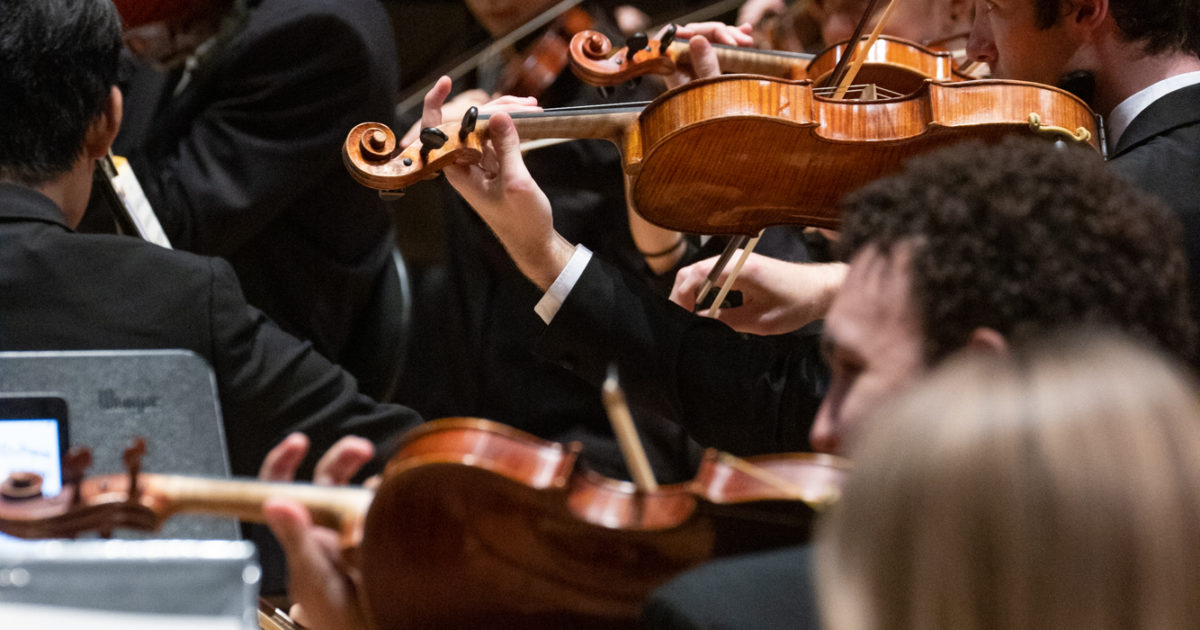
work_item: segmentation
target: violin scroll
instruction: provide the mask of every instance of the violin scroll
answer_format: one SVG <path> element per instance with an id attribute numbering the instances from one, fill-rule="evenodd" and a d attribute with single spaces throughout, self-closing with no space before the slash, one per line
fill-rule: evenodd
<path id="1" fill-rule="evenodd" d="M 64 486 L 61 493 L 53 497 L 43 497 L 40 492 L 41 476 L 14 472 L 3 484 L 5 489 L 0 495 L 0 532 L 23 538 L 50 538 L 73 537 L 86 532 L 97 531 L 106 534 L 117 528 L 153 530 L 160 526 L 162 518 L 153 508 L 139 500 L 142 494 L 138 482 L 142 456 L 145 451 L 145 442 L 139 438 L 124 452 L 125 474 L 100 476 L 84 480 L 84 472 L 92 463 L 91 451 L 85 448 L 72 448 L 64 461 Z"/>
<path id="2" fill-rule="evenodd" d="M 419 141 L 400 150 L 395 133 L 384 124 L 373 122 L 360 123 L 350 131 L 343 145 L 343 162 L 355 180 L 367 187 L 382 191 L 397 191 L 417 182 L 436 177 L 443 168 L 453 163 L 468 164 L 478 162 L 482 156 L 482 140 L 477 130 L 477 110 L 471 107 L 461 122 L 423 129 Z"/>
<path id="3" fill-rule="evenodd" d="M 614 50 L 610 39 L 599 32 L 590 30 L 578 32 L 571 40 L 569 58 L 572 69 L 581 80 L 591 85 L 606 87 L 616 86 L 647 74 L 667 75 L 676 71 L 680 56 L 686 49 L 686 45 L 675 41 L 675 28 L 672 24 L 660 40 L 647 39 L 644 35 L 632 37 L 627 46 Z"/>

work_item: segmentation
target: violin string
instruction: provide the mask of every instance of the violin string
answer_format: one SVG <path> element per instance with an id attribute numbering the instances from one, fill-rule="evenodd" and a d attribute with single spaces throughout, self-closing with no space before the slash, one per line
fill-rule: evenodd
<path id="1" fill-rule="evenodd" d="M 711 44 L 712 48 L 733 51 L 756 53 L 766 52 L 772 57 L 796 59 L 802 61 L 811 61 L 817 56 L 809 53 L 775 50 L 766 51 L 757 49 L 751 49 L 737 46 L 720 44 Z M 679 40 L 685 42 L 687 40 Z"/>
<path id="2" fill-rule="evenodd" d="M 652 101 L 642 101 L 640 102 L 616 103 L 592 105 L 572 106 L 546 109 L 539 112 L 518 112 L 509 114 L 513 118 L 528 118 L 553 117 L 567 115 L 584 115 L 606 113 L 634 113 L 642 111 Z M 490 118 L 489 114 L 478 115 L 478 120 L 486 120 Z"/>

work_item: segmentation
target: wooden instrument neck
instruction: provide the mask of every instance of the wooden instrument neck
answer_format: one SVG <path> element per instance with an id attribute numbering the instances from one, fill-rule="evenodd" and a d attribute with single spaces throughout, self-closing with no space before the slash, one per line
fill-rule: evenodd
<path id="1" fill-rule="evenodd" d="M 335 487 L 293 483 L 277 483 L 248 480 L 227 480 L 172 475 L 142 474 L 140 478 L 144 500 L 151 503 L 163 518 L 176 513 L 202 513 L 235 517 L 243 521 L 263 523 L 262 503 L 271 497 L 291 499 L 305 505 L 312 513 L 315 523 L 344 532 L 363 518 L 374 495 L 373 491 L 358 487 Z"/>

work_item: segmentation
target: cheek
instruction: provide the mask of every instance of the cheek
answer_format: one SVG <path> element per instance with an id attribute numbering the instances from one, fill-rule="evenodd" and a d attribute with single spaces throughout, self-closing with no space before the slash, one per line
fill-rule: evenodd
<path id="1" fill-rule="evenodd" d="M 838 43 L 848 40 L 853 33 L 855 25 L 853 21 L 841 14 L 836 14 L 828 19 L 822 26 L 822 36 L 826 44 L 831 46 Z"/>
<path id="2" fill-rule="evenodd" d="M 840 431 L 844 437 L 853 434 L 862 423 L 864 419 L 879 402 L 888 389 L 885 384 L 876 376 L 863 374 L 857 379 L 853 387 L 846 391 L 840 405 L 839 424 Z"/>

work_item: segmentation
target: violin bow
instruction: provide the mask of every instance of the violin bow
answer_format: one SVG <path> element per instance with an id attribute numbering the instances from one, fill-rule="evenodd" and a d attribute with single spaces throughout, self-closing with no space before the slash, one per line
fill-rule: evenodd
<path id="1" fill-rule="evenodd" d="M 645 493 L 658 491 L 658 485 L 648 461 L 644 448 L 634 426 L 632 416 L 619 383 L 615 364 L 610 364 L 602 390 L 602 398 L 605 409 L 634 482 L 638 489 Z"/>
<path id="2" fill-rule="evenodd" d="M 569 10 L 580 4 L 583 0 L 563 0 L 507 34 L 496 39 L 473 52 L 469 52 L 463 60 L 444 70 L 445 65 L 432 75 L 428 75 L 402 96 L 395 108 L 395 115 L 402 116 L 421 103 L 425 95 L 441 76 L 447 76 L 456 81 L 469 71 L 478 66 L 481 60 L 495 55 L 514 44 L 522 38 L 545 25 Z"/>
<path id="3" fill-rule="evenodd" d="M 856 26 L 853 34 L 847 44 L 847 48 L 831 73 L 830 82 L 838 85 L 832 98 L 841 100 L 846 94 L 866 59 L 868 52 L 877 40 L 890 17 L 898 0 L 890 0 L 883 13 L 867 39 L 865 46 L 857 46 L 867 22 L 877 7 L 879 0 L 871 0 Z M 718 317 L 723 303 L 747 259 L 757 245 L 762 235 L 761 232 L 747 242 L 741 239 L 735 239 L 731 241 L 706 279 L 697 297 L 697 303 L 702 302 L 716 282 L 737 248 L 745 244 L 741 256 L 705 315 L 711 318 Z"/>
<path id="4" fill-rule="evenodd" d="M 397 116 L 402 116 L 421 104 L 425 94 L 442 75 L 448 76 L 455 81 L 478 65 L 481 60 L 494 55 L 511 46 L 517 41 L 553 20 L 570 9 L 580 4 L 583 0 L 563 0 L 512 32 L 459 57 L 462 61 L 452 62 L 448 70 L 444 64 L 437 72 L 427 75 L 412 88 L 405 92 L 394 109 Z M 712 4 L 695 10 L 671 21 L 687 23 L 706 19 L 737 8 L 745 0 L 721 0 Z"/>
<path id="5" fill-rule="evenodd" d="M 855 50 L 843 54 L 843 59 L 853 58 L 849 67 L 841 78 L 833 98 L 838 99 L 843 98 L 866 59 L 868 52 L 877 40 L 896 5 L 898 0 L 889 0 L 888 4 L 873 30 L 868 38 L 864 47 L 858 47 L 858 40 L 859 34 L 856 27 L 856 35 L 847 46 L 853 45 Z M 863 27 L 871 12 L 865 14 L 857 27 Z M 873 6 L 877 0 L 871 0 Z"/>

